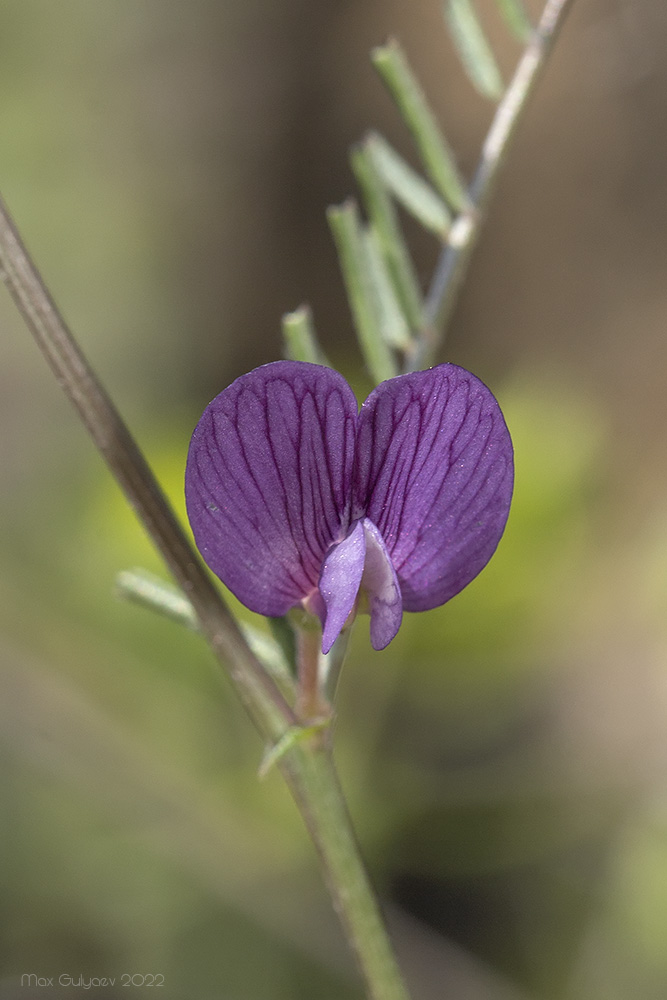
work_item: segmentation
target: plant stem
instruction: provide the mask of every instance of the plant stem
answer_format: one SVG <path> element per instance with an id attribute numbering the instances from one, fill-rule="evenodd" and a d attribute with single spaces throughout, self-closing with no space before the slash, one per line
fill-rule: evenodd
<path id="1" fill-rule="evenodd" d="M 320 628 L 297 628 L 298 697 L 295 710 L 303 725 L 308 725 L 319 718 L 331 716 L 331 708 L 322 698 L 319 672 L 320 650 L 322 641 Z"/>
<path id="2" fill-rule="evenodd" d="M 108 395 L 102 387 L 58 311 L 38 271 L 27 252 L 4 203 L 0 197 L 0 274 L 62 388 L 75 406 L 115 478 L 194 609 L 201 628 L 265 742 L 277 743 L 287 730 L 299 724 L 298 717 L 253 652 L 189 542 L 146 461 Z M 318 852 L 332 899 L 364 974 L 369 996 L 375 1000 L 408 1000 L 370 884 L 364 870 L 328 747 L 320 737 L 296 744 L 278 761 Z"/>
<path id="3" fill-rule="evenodd" d="M 418 370 L 433 363 L 436 351 L 443 343 L 447 326 L 455 307 L 462 282 L 484 221 L 491 194 L 518 123 L 545 65 L 572 0 L 547 0 L 539 23 L 529 40 L 510 84 L 498 106 L 483 147 L 481 159 L 469 191 L 469 205 L 462 210 L 452 227 L 447 245 L 442 252 L 426 300 L 424 310 L 425 321 L 424 330 L 415 349 L 406 360 L 405 371 Z"/>
<path id="4" fill-rule="evenodd" d="M 177 581 L 191 602 L 201 627 L 260 731 L 276 737 L 287 727 L 297 721 L 291 708 L 250 649 L 237 624 L 188 541 L 155 477 L 125 424 L 76 343 L 25 248 L 4 203 L 0 197 L 0 268 L 11 295 L 60 384 L 75 407 L 118 483 Z"/>
<path id="5" fill-rule="evenodd" d="M 370 1000 L 410 1000 L 396 961 L 377 902 L 362 862 L 328 744 L 319 733 L 311 742 L 311 747 L 298 745 L 289 753 L 289 764 L 298 768 L 298 785 L 292 788 L 296 800 L 304 791 L 308 799 L 308 814 L 317 827 L 310 831 L 317 846 L 334 905 L 345 928 L 348 939 L 354 949 L 363 972 Z"/>

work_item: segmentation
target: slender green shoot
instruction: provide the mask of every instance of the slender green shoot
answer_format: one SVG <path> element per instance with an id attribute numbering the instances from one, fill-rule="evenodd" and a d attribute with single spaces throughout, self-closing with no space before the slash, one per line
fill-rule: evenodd
<path id="1" fill-rule="evenodd" d="M 288 729 L 277 743 L 267 748 L 258 769 L 258 777 L 263 780 L 278 762 L 291 750 L 298 744 L 312 737 L 320 734 L 331 723 L 332 719 L 328 718 L 306 726 L 293 726 Z"/>
<path id="2" fill-rule="evenodd" d="M 282 318 L 282 329 L 285 346 L 286 355 L 288 359 L 315 363 L 329 366 L 317 339 L 310 307 L 304 304 L 292 312 L 285 314 Z"/>
<path id="3" fill-rule="evenodd" d="M 382 136 L 372 132 L 367 141 L 367 145 L 378 173 L 390 194 L 426 229 L 445 241 L 451 226 L 451 215 L 445 202 L 423 178 L 414 170 Z"/>
<path id="4" fill-rule="evenodd" d="M 438 124 L 421 87 L 409 66 L 401 47 L 394 39 L 384 46 L 375 48 L 371 55 L 373 63 L 393 97 L 411 133 L 419 151 L 426 171 L 436 188 L 454 210 L 461 211 L 467 204 L 468 200 L 464 183 L 459 174 L 453 154 Z"/>
<path id="5" fill-rule="evenodd" d="M 538 25 L 531 34 L 511 80 L 497 108 L 482 148 L 482 155 L 470 188 L 470 207 L 456 219 L 447 245 L 442 252 L 426 296 L 424 310 L 425 315 L 424 334 L 412 356 L 406 359 L 405 370 L 415 370 L 431 364 L 444 339 L 472 253 L 478 239 L 493 189 L 522 115 L 531 97 L 573 0 L 546 0 Z"/>
<path id="6" fill-rule="evenodd" d="M 116 592 L 119 596 L 156 612 L 185 627 L 194 631 L 200 631 L 200 624 L 193 606 L 180 589 L 173 584 L 145 570 L 137 568 L 120 572 L 115 579 Z"/>
<path id="7" fill-rule="evenodd" d="M 382 254 L 381 243 L 377 232 L 371 225 L 363 229 L 362 235 L 371 286 L 373 290 L 378 321 L 382 337 L 390 347 L 404 351 L 409 350 L 411 343 L 410 329 L 398 299 Z"/>
<path id="8" fill-rule="evenodd" d="M 443 13 L 453 41 L 458 51 L 465 69 L 472 83 L 482 95 L 494 101 L 499 100 L 503 92 L 503 82 L 491 48 L 488 42 L 474 6 L 471 0 L 442 0 Z"/>
<path id="9" fill-rule="evenodd" d="M 382 334 L 374 296 L 374 290 L 363 239 L 358 209 L 355 201 L 350 199 L 340 206 L 333 206 L 328 209 L 327 215 L 337 249 L 343 278 L 361 348 L 368 371 L 377 383 L 393 377 L 397 374 L 397 367 L 390 349 Z"/>
<path id="10" fill-rule="evenodd" d="M 194 631 L 200 631 L 200 624 L 193 606 L 180 589 L 173 584 L 141 568 L 122 571 L 117 575 L 115 583 L 118 596 L 140 605 Z M 293 696 L 294 690 L 291 672 L 280 645 L 269 636 L 247 624 L 241 623 L 241 630 L 252 651 L 276 682 L 284 695 Z"/>
<path id="11" fill-rule="evenodd" d="M 532 25 L 521 0 L 496 0 L 496 3 L 503 18 L 509 29 L 519 41 L 526 43 L 533 29 Z"/>
<path id="12" fill-rule="evenodd" d="M 422 324 L 422 295 L 411 258 L 405 242 L 393 203 L 378 173 L 366 141 L 363 146 L 354 147 L 351 153 L 351 165 L 362 192 L 366 211 L 379 240 L 385 261 L 404 314 L 412 332 L 420 331 Z"/>

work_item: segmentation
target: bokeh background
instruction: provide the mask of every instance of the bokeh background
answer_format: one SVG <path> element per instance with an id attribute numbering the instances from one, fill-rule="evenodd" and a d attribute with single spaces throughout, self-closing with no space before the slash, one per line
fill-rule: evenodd
<path id="1" fill-rule="evenodd" d="M 473 368 L 498 394 L 516 443 L 517 499 L 495 560 L 467 590 L 442 609 L 409 618 L 387 652 L 374 654 L 361 620 L 338 693 L 337 756 L 361 842 L 416 997 L 470 1000 L 663 1000 L 667 993 L 667 476 L 665 457 L 667 418 L 667 8 L 654 0 L 578 0 L 513 148 L 442 357 Z M 402 40 L 444 123 L 463 170 L 472 171 L 492 110 L 469 86 L 442 26 L 437 0 L 345 0 L 315 4 L 302 0 L 0 0 L 0 186 L 67 319 L 143 445 L 179 511 L 188 436 L 208 400 L 242 371 L 280 356 L 279 316 L 309 300 L 326 351 L 364 397 L 368 384 L 360 364 L 323 209 L 353 190 L 346 149 L 370 126 L 381 128 L 410 157 L 405 131 L 368 62 L 368 49 L 392 33 Z M 0 761 L 0 997 L 81 996 L 82 988 L 21 988 L 21 976 L 116 977 L 117 985 L 88 990 L 88 997 L 123 997 L 122 975 L 163 975 L 165 998 L 272 1000 L 361 998 L 362 990 L 321 884 L 314 853 L 277 774 L 258 783 L 259 741 L 200 638 L 112 596 L 116 571 L 135 565 L 162 569 L 10 303 L 0 288 Z M 507 74 L 518 54 L 485 1 L 482 5 Z M 423 282 L 433 270 L 435 245 L 408 223 Z"/>

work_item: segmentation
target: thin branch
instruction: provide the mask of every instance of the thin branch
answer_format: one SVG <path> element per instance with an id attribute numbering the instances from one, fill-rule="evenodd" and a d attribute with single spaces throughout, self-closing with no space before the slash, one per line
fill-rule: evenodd
<path id="1" fill-rule="evenodd" d="M 238 626 L 192 548 L 151 470 L 125 424 L 76 343 L 53 301 L 23 243 L 4 203 L 0 197 L 0 272 L 27 325 L 48 361 L 58 382 L 74 405 L 124 493 L 177 581 L 193 605 L 202 629 L 263 736 L 278 738 L 283 730 L 297 721 L 292 710 L 248 646 Z"/>
<path id="2" fill-rule="evenodd" d="M 447 246 L 442 251 L 425 303 L 425 328 L 416 351 L 408 357 L 406 370 L 417 370 L 432 363 L 436 351 L 444 340 L 446 328 L 454 309 L 465 273 L 484 221 L 489 200 L 518 123 L 545 65 L 572 0 L 547 0 L 541 18 L 524 51 L 511 82 L 498 107 L 483 147 L 481 159 L 469 192 L 470 206 L 461 212 L 452 226 Z"/>

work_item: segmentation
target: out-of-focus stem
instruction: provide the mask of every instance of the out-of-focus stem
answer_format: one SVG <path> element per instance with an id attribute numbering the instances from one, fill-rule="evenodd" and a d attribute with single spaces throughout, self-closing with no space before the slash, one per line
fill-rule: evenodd
<path id="1" fill-rule="evenodd" d="M 299 785 L 292 789 L 296 799 L 305 792 L 308 798 L 308 814 L 317 826 L 316 842 L 335 907 L 346 930 L 347 938 L 355 951 L 365 979 L 369 1000 L 410 1000 L 401 975 L 377 902 L 362 861 L 327 741 L 317 735 L 309 746 L 297 744 L 289 756 L 299 764 Z"/>
<path id="2" fill-rule="evenodd" d="M 190 600 L 202 629 L 260 731 L 278 738 L 286 727 L 297 722 L 292 709 L 250 649 L 237 624 L 192 548 L 148 464 L 118 412 L 75 341 L 26 250 L 4 204 L 0 198 L 0 264 L 5 282 L 26 323 L 50 365 L 58 382 L 72 402 L 135 512 L 178 583 Z"/>

